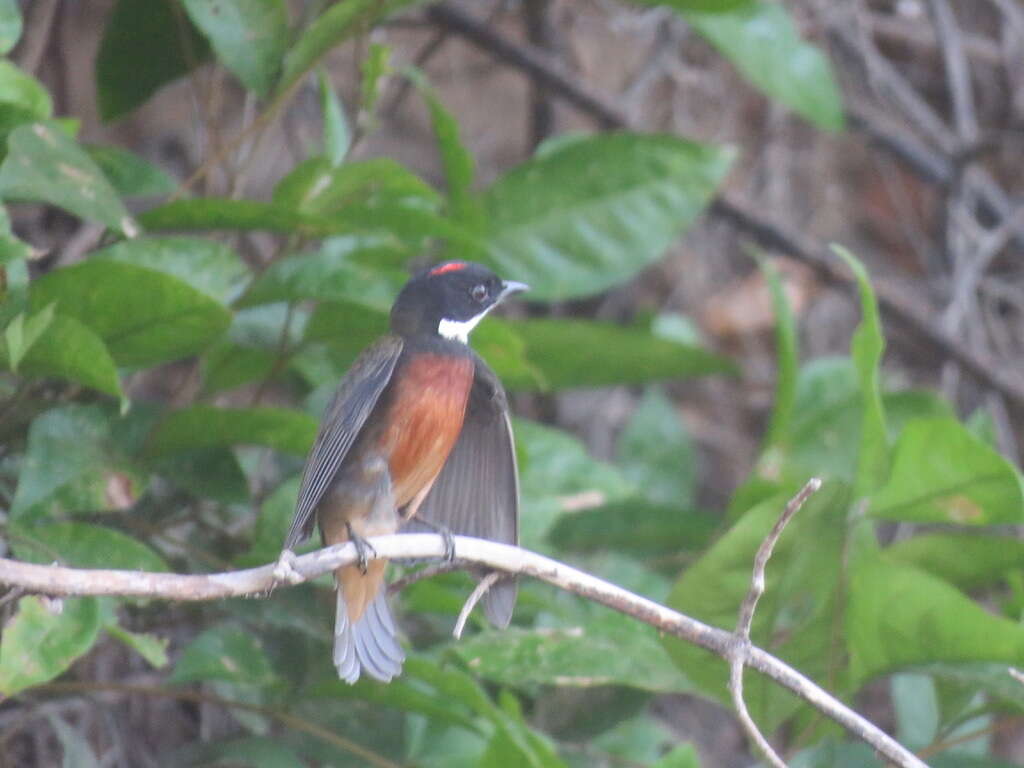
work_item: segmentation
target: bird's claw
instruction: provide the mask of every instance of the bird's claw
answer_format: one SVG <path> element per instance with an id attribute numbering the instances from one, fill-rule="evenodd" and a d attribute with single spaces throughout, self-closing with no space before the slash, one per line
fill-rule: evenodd
<path id="1" fill-rule="evenodd" d="M 444 547 L 444 561 L 449 563 L 455 561 L 455 544 L 453 534 L 446 528 L 439 528 L 438 533 L 443 537 Z"/>
<path id="2" fill-rule="evenodd" d="M 268 592 L 272 592 L 277 585 L 283 583 L 290 585 L 298 584 L 304 580 L 302 576 L 294 567 L 296 557 L 293 551 L 286 549 L 281 552 L 278 560 L 275 565 L 272 574 L 272 583 Z"/>
<path id="3" fill-rule="evenodd" d="M 363 576 L 367 575 L 369 558 L 368 553 L 372 553 L 372 557 L 376 558 L 378 553 L 372 545 L 364 538 L 354 533 L 350 525 L 348 525 L 348 530 L 349 538 L 355 547 L 357 555 L 356 564 Z"/>

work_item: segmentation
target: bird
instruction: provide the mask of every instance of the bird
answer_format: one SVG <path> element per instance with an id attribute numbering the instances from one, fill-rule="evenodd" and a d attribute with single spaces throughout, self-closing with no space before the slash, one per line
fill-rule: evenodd
<path id="1" fill-rule="evenodd" d="M 353 685 L 363 673 L 386 684 L 400 673 L 405 657 L 386 598 L 383 559 L 367 560 L 367 537 L 395 533 L 414 519 L 444 533 L 450 550 L 451 534 L 474 536 L 511 544 L 518 544 L 518 472 L 506 394 L 496 374 L 468 345 L 470 331 L 490 312 L 510 296 L 529 290 L 525 283 L 500 279 L 490 268 L 468 261 L 446 261 L 416 274 L 402 287 L 390 311 L 390 332 L 365 349 L 346 373 L 328 405 L 303 472 L 293 520 L 285 538 L 282 559 L 319 527 L 324 546 L 354 541 L 360 560 L 335 570 L 336 598 L 333 661 L 340 678 Z M 496 581 L 482 599 L 486 616 L 499 629 L 509 625 L 518 589 L 512 578 Z"/>

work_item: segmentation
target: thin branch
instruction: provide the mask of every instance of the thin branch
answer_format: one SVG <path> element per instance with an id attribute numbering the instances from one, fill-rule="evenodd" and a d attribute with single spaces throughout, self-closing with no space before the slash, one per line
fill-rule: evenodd
<path id="1" fill-rule="evenodd" d="M 733 633 L 718 629 L 555 560 L 514 546 L 456 535 L 453 539 L 456 559 L 502 572 L 535 577 L 555 586 L 624 613 L 662 632 L 699 646 L 727 659 L 736 644 Z M 35 592 L 57 595 L 114 595 L 193 601 L 262 594 L 274 584 L 274 564 L 232 572 L 196 575 L 109 570 L 88 570 L 31 564 L 0 558 L 0 583 L 21 586 Z M 853 711 L 796 670 L 758 647 L 748 648 L 747 664 L 792 692 L 860 738 L 897 766 L 908 768 L 926 768 L 925 764 L 876 726 Z M 370 538 L 372 559 L 438 559 L 446 555 L 445 537 L 434 534 L 399 534 Z M 294 569 L 305 581 L 357 561 L 355 546 L 350 542 L 294 558 Z"/>
<path id="2" fill-rule="evenodd" d="M 952 102 L 957 136 L 963 148 L 971 146 L 977 142 L 979 133 L 969 68 L 960 30 L 952 10 L 947 0 L 931 0 L 930 5 L 931 13 L 943 55 Z"/>
<path id="3" fill-rule="evenodd" d="M 467 599 L 463 606 L 453 629 L 453 637 L 457 639 L 461 638 L 465 625 L 473 609 L 476 605 L 493 585 L 497 581 L 504 575 L 496 571 L 492 571 L 485 576 L 476 586 Z"/>
<path id="4" fill-rule="evenodd" d="M 430 19 L 451 29 L 494 57 L 531 75 L 537 83 L 597 120 L 603 128 L 639 128 L 606 97 L 596 93 L 579 84 L 579 79 L 565 70 L 541 51 L 512 41 L 490 29 L 459 9 L 443 3 L 431 7 L 426 11 Z M 912 304 L 904 293 L 877 287 L 879 303 L 883 311 L 903 322 L 927 342 L 961 364 L 964 369 L 1020 406 L 1024 406 L 1024 381 L 1006 366 L 937 327 L 929 312 Z M 766 248 L 775 249 L 814 268 L 820 277 L 831 283 L 852 289 L 852 283 L 826 249 L 776 225 L 747 205 L 719 195 L 708 210 L 710 215 L 727 221 Z M 920 162 L 915 168 L 932 177 L 933 182 L 949 184 L 952 172 L 949 162 L 940 156 L 935 160 L 930 150 L 926 154 L 918 153 L 914 158 Z M 996 190 L 982 188 L 978 194 L 997 215 L 1005 218 L 1009 204 L 995 195 Z M 892 141 L 882 145 L 892 148 Z M 864 125 L 862 117 L 856 125 Z"/>
<path id="5" fill-rule="evenodd" d="M 736 630 L 734 650 L 729 659 L 730 667 L 729 689 L 742 727 L 770 763 L 777 768 L 786 768 L 786 764 L 778 755 L 756 725 L 747 708 L 743 695 L 743 670 L 746 664 L 748 651 L 751 647 L 750 633 L 757 604 L 765 589 L 765 570 L 774 548 L 784 529 L 810 496 L 821 487 L 821 480 L 813 477 L 786 505 L 784 510 L 756 552 L 750 588 L 740 608 Z"/>

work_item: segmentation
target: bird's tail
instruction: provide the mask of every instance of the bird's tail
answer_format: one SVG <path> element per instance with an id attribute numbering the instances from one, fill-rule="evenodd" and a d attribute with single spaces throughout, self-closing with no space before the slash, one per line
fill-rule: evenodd
<path id="1" fill-rule="evenodd" d="M 352 605 L 347 600 L 346 591 L 358 591 L 352 578 L 339 579 L 337 594 L 336 620 L 333 659 L 340 678 L 351 684 L 357 681 L 362 670 L 375 679 L 387 683 L 401 672 L 405 656 L 397 638 L 397 631 L 386 600 L 386 589 L 379 588 L 374 596 L 367 601 L 363 594 L 352 595 L 356 602 L 361 604 L 362 610 L 353 617 Z"/>

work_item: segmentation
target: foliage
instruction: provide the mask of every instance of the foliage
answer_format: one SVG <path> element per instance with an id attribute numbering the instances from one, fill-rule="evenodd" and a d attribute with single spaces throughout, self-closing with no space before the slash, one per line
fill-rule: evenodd
<path id="1" fill-rule="evenodd" d="M 646 321 L 626 325 L 551 316 L 546 302 L 586 298 L 623 284 L 660 259 L 720 189 L 734 152 L 674 136 L 625 132 L 560 140 L 480 189 L 457 121 L 419 73 L 407 73 L 431 115 L 446 183 L 442 192 L 390 157 L 354 160 L 351 149 L 371 128 L 389 51 L 375 44 L 366 59 L 361 103 L 343 105 L 324 70 L 318 73 L 325 146 L 296 165 L 265 199 L 190 196 L 190 188 L 120 147 L 86 147 L 75 138 L 76 121 L 55 118 L 47 89 L 7 60 L 0 61 L 0 200 L 50 205 L 106 228 L 106 244 L 76 263 L 52 267 L 12 233 L 5 213 L 0 241 L 0 478 L 3 536 L 13 556 L 34 562 L 186 572 L 265 562 L 275 556 L 293 506 L 298 473 L 325 399 L 358 350 L 387 327 L 386 309 L 419 254 L 476 258 L 531 286 L 531 319 L 487 320 L 474 342 L 514 392 L 549 393 L 583 387 L 630 385 L 644 393 L 610 463 L 598 462 L 569 434 L 522 420 L 515 425 L 523 488 L 523 541 L 716 625 L 731 628 L 747 586 L 754 552 L 791 493 L 813 473 L 828 483 L 787 530 L 768 570 L 768 587 L 754 626 L 753 640 L 847 699 L 879 675 L 891 674 L 901 724 L 923 748 L 969 717 L 1024 709 L 1024 696 L 995 669 L 1024 663 L 1019 542 L 988 526 L 1022 523 L 1024 494 L 1020 472 L 929 392 L 892 392 L 880 372 L 885 339 L 867 273 L 853 255 L 842 252 L 858 281 L 863 319 L 846 358 L 799 362 L 793 316 L 775 282 L 779 331 L 778 398 L 756 471 L 724 517 L 697 504 L 694 444 L 659 380 L 736 373 L 736 364 L 696 340 L 671 338 Z M 180 764 L 294 765 L 301 761 L 353 765 L 354 754 L 418 765 L 551 766 L 616 763 L 696 767 L 697 754 L 666 731 L 643 707 L 654 693 L 687 693 L 725 701 L 724 665 L 649 628 L 533 583 L 524 583 L 513 629 L 500 633 L 481 628 L 459 643 L 442 638 L 467 591 L 468 579 L 453 575 L 416 584 L 399 597 L 399 614 L 416 612 L 405 675 L 387 688 L 365 680 L 350 689 L 330 670 L 327 582 L 279 591 L 269 599 L 206 605 L 169 638 L 140 601 L 23 597 L 10 604 L 0 652 L 0 694 L 40 691 L 108 636 L 163 670 L 161 695 L 173 697 L 192 686 L 235 704 L 236 729 L 173 757 Z M 327 51 L 410 2 L 335 2 L 296 27 L 283 0 L 118 0 L 107 21 L 95 71 L 98 103 L 106 120 L 124 116 L 211 58 L 237 79 L 262 106 L 257 128 L 280 112 Z M 823 129 L 842 129 L 838 91 L 821 50 L 799 38 L 783 5 L 761 0 L 666 1 L 764 93 Z M 767 729 L 789 723 L 831 736 L 805 706 L 765 680 L 750 680 L 747 695 L 755 718 Z M 239 256 L 237 234 L 271 232 L 278 248 L 258 269 Z M 49 721 L 68 758 L 99 765 L 87 742 L 55 714 Z M 142 398 L 137 381 L 175 371 L 195 384 L 164 398 Z M 22 31 L 17 2 L 0 2 L 0 49 L 8 52 Z M 807 765 L 857 748 L 823 741 L 800 757 Z M 907 697 L 923 688 L 931 698 L 935 721 L 911 728 L 920 713 Z M 876 534 L 882 521 L 900 521 L 908 535 L 882 547 Z M 556 727 L 536 714 L 568 702 Z M 1004 600 L 990 612 L 968 590 Z M 135 217 L 125 200 L 142 197 L 151 204 Z M 919 523 L 944 523 L 943 533 L 920 531 Z"/>

